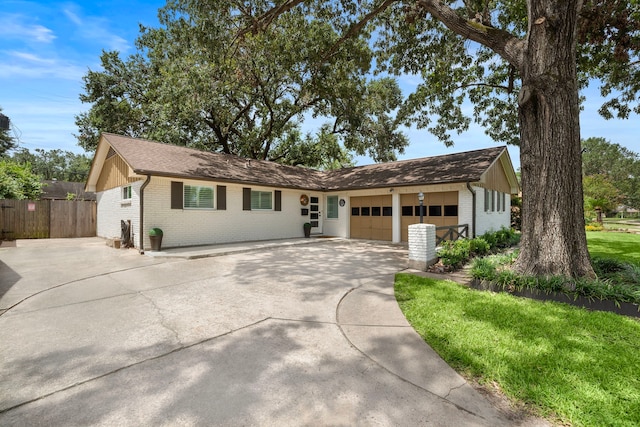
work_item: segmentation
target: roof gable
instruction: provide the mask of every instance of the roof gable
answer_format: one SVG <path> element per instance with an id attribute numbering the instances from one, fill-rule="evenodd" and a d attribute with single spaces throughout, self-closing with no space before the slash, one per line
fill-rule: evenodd
<path id="1" fill-rule="evenodd" d="M 465 182 L 480 182 L 487 170 L 500 159 L 508 178 L 516 177 L 505 147 L 497 147 L 431 157 L 369 165 L 324 172 L 309 168 L 288 166 L 268 161 L 247 159 L 232 155 L 208 152 L 141 139 L 102 133 L 87 183 L 87 189 L 94 192 L 97 180 L 108 153 L 112 150 L 122 158 L 136 175 L 146 175 L 231 182 L 262 186 L 324 191 Z M 512 184 L 512 188 L 517 189 L 517 180 Z"/>

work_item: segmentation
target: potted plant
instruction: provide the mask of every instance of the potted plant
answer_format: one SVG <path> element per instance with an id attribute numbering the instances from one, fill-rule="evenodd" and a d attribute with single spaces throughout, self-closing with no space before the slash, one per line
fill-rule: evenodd
<path id="1" fill-rule="evenodd" d="M 303 225 L 304 232 L 304 236 L 309 239 L 312 226 L 311 223 L 307 222 Z"/>
<path id="2" fill-rule="evenodd" d="M 149 230 L 149 237 L 151 245 L 151 250 L 154 251 L 161 251 L 161 246 L 163 234 L 163 232 L 160 228 L 154 227 Z"/>

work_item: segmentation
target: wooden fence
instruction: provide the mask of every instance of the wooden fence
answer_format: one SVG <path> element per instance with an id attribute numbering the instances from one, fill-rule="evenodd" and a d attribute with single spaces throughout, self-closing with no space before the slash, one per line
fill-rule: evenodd
<path id="1" fill-rule="evenodd" d="M 468 224 L 457 224 L 459 225 L 444 226 L 436 227 L 436 246 L 438 246 L 445 240 L 449 240 L 454 241 L 460 238 L 469 238 L 469 228 Z M 445 231 L 445 234 L 440 232 Z"/>
<path id="2" fill-rule="evenodd" d="M 7 240 L 37 238 L 57 238 L 92 237 L 96 235 L 96 201 L 40 200 L 0 200 L 0 225 L 1 229 L 0 240 Z"/>

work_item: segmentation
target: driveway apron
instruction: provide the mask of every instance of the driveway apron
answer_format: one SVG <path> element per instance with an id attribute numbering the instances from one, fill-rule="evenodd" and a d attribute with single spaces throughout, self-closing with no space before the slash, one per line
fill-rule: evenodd
<path id="1" fill-rule="evenodd" d="M 491 426 L 512 424 L 438 357 L 407 324 L 393 296 L 393 276 L 407 266 L 406 249 L 391 245 L 342 240 L 283 246 L 208 258 L 189 259 L 140 257 L 134 250 L 110 249 L 99 238 L 20 242 L 16 248 L 0 248 L 0 425 L 440 425 Z"/>

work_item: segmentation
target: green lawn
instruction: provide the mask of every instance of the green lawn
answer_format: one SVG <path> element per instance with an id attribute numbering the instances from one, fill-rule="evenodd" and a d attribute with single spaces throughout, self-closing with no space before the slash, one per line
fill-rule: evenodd
<path id="1" fill-rule="evenodd" d="M 610 313 L 592 312 L 553 302 L 543 302 L 514 297 L 507 294 L 476 291 L 449 281 L 440 281 L 404 274 L 397 274 L 395 283 L 396 297 L 404 314 L 415 329 L 454 369 L 483 383 L 497 383 L 508 397 L 532 405 L 541 415 L 554 420 L 579 426 L 640 426 L 640 321 Z"/>
<path id="2" fill-rule="evenodd" d="M 640 234 L 636 234 L 612 232 L 587 232 L 587 238 L 589 251 L 592 256 L 611 258 L 621 261 L 634 263 L 640 266 Z"/>

